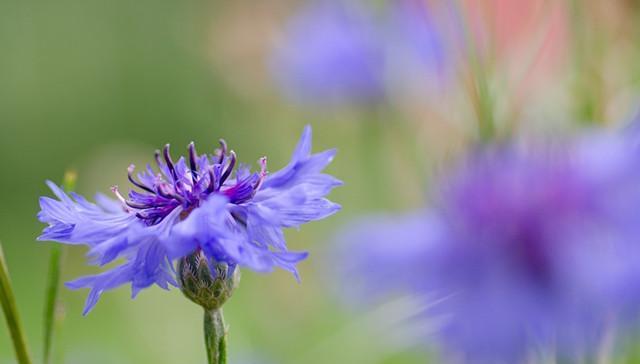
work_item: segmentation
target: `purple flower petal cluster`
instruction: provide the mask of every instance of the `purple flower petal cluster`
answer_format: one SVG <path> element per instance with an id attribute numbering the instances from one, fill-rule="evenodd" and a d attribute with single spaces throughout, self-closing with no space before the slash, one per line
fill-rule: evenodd
<path id="1" fill-rule="evenodd" d="M 289 98 L 301 104 L 338 106 L 378 102 L 386 96 L 391 86 L 396 89 L 404 83 L 429 83 L 433 77 L 424 77 L 438 74 L 443 71 L 446 52 L 444 44 L 424 2 L 412 0 L 391 1 L 379 15 L 370 3 L 355 1 L 314 0 L 305 5 L 288 21 L 280 47 L 276 48 L 271 61 L 275 77 Z"/>
<path id="2" fill-rule="evenodd" d="M 213 155 L 198 154 L 193 143 L 189 145 L 187 158 L 172 159 L 168 146 L 154 154 L 159 174 L 149 165 L 135 176 L 133 164 L 128 170 L 129 179 L 135 188 L 124 198 L 114 186 L 119 202 L 98 194 L 95 204 L 74 193 L 67 194 L 52 182 L 46 182 L 57 198 L 41 197 L 38 218 L 49 225 L 38 239 L 71 244 L 88 245 L 91 262 L 101 266 L 120 259 L 123 263 L 100 274 L 81 278 L 66 284 L 70 289 L 91 288 L 84 313 L 89 313 L 103 292 L 131 282 L 133 298 L 140 290 L 155 284 L 166 289 L 176 284 L 173 260 L 201 251 L 212 262 L 225 262 L 232 271 L 239 265 L 260 272 L 268 272 L 277 267 L 290 271 L 298 278 L 296 264 L 307 256 L 307 252 L 292 252 L 287 249 L 282 229 L 299 226 L 307 222 L 322 219 L 338 211 L 341 207 L 325 198 L 328 193 L 342 182 L 321 171 L 333 160 L 335 149 L 311 154 L 311 128 L 307 126 L 289 164 L 277 173 L 267 174 L 265 157 L 260 159 L 260 172 L 251 172 L 248 166 L 238 164 L 236 154 L 222 141 Z"/>
<path id="3" fill-rule="evenodd" d="M 409 216 L 364 220 L 341 235 L 338 239 L 350 248 L 342 248 L 344 265 L 343 277 L 355 277 L 349 289 L 367 297 L 400 292 L 439 302 L 424 312 L 425 318 L 441 320 L 442 326 L 436 337 L 456 362 L 481 363 L 521 363 L 543 353 L 570 360 L 595 354 L 606 335 L 624 332 L 637 318 L 640 311 L 640 216 L 637 212 L 640 205 L 640 154 L 636 147 L 619 136 L 593 135 L 557 145 L 538 143 L 485 146 L 475 150 L 441 181 L 435 191 L 432 206 Z"/>

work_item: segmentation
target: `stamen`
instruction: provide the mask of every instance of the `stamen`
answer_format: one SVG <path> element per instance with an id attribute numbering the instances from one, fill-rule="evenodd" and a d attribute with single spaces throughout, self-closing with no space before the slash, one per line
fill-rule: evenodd
<path id="1" fill-rule="evenodd" d="M 265 156 L 261 158 L 260 157 L 259 162 L 261 169 L 259 174 L 259 178 L 258 180 L 254 186 L 254 190 L 257 191 L 260 187 L 262 184 L 268 173 L 267 168 L 267 157 Z"/>
<path id="2" fill-rule="evenodd" d="M 208 194 L 209 194 L 215 191 L 216 183 L 215 175 L 214 173 L 214 169 L 212 166 L 208 168 L 209 179 L 210 178 L 209 184 L 205 192 Z"/>
<path id="3" fill-rule="evenodd" d="M 186 200 L 181 196 L 175 193 L 174 192 L 172 187 L 165 183 L 160 183 L 158 186 L 158 195 L 165 198 L 178 200 L 181 204 L 186 204 Z"/>
<path id="4" fill-rule="evenodd" d="M 236 160 L 236 155 L 234 151 L 230 151 L 230 159 L 229 163 L 222 176 L 221 177 L 219 185 L 222 186 L 223 184 L 230 175 L 232 172 L 235 166 Z"/>
<path id="5" fill-rule="evenodd" d="M 190 200 L 188 196 L 184 196 L 184 192 L 186 191 L 188 195 L 191 191 L 191 186 L 188 185 L 181 181 L 177 181 L 175 186 L 175 190 L 176 194 L 184 198 L 185 202 L 186 201 Z"/>
<path id="6" fill-rule="evenodd" d="M 132 208 L 139 209 L 146 209 L 151 207 L 150 205 L 142 204 L 134 202 L 130 200 L 125 200 L 126 205 Z"/>
<path id="7" fill-rule="evenodd" d="M 128 178 L 131 183 L 140 188 L 151 193 L 156 193 L 152 189 L 141 183 L 135 180 L 132 175 L 135 168 L 136 167 L 132 164 L 127 168 L 128 174 Z"/>
<path id="8" fill-rule="evenodd" d="M 178 180 L 174 164 L 169 153 L 170 145 L 168 144 L 167 143 L 163 149 L 163 156 L 166 163 L 175 182 Z"/>
<path id="9" fill-rule="evenodd" d="M 159 173 L 155 175 L 155 185 L 158 185 L 164 182 L 163 174 Z"/>
<path id="10" fill-rule="evenodd" d="M 125 199 L 120 193 L 118 188 L 119 187 L 115 185 L 111 187 L 111 191 L 115 194 L 116 198 L 121 202 L 122 206 L 126 212 L 130 212 L 129 207 L 128 209 L 127 203 Z"/>
<path id="11" fill-rule="evenodd" d="M 159 149 L 158 151 L 157 148 L 154 153 L 154 157 L 157 164 L 160 169 L 162 169 L 163 165 L 160 158 L 161 153 Z"/>
<path id="12" fill-rule="evenodd" d="M 189 161 L 191 172 L 191 177 L 193 184 L 194 188 L 196 186 L 197 174 L 197 166 L 196 162 L 197 154 L 193 140 L 189 145 L 188 147 L 189 151 Z"/>
<path id="13" fill-rule="evenodd" d="M 261 177 L 267 176 L 265 175 L 269 172 L 267 172 L 267 158 L 268 157 L 264 156 L 259 159 L 259 162 L 261 169 L 260 173 Z"/>
<path id="14" fill-rule="evenodd" d="M 167 184 L 163 182 L 157 185 L 157 192 L 160 196 L 168 199 L 172 199 L 172 192 Z"/>
<path id="15" fill-rule="evenodd" d="M 218 164 L 220 164 L 222 163 L 227 152 L 227 145 L 225 140 L 223 139 L 219 139 L 220 146 L 221 146 L 219 159 Z"/>

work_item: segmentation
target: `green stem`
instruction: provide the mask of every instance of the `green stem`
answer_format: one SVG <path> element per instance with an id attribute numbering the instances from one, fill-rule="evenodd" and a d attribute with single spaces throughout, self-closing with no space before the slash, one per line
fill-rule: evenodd
<path id="1" fill-rule="evenodd" d="M 11 286 L 10 279 L 1 244 L 0 245 L 0 301 L 12 339 L 17 359 L 19 364 L 31 364 L 31 360 L 28 351 L 25 337 L 17 310 L 17 307 L 14 294 Z"/>
<path id="2" fill-rule="evenodd" d="M 58 290 L 60 279 L 60 271 L 62 252 L 62 246 L 56 244 L 56 245 L 51 246 L 51 249 L 48 278 L 49 277 L 46 294 L 46 300 L 44 316 L 44 345 L 43 360 L 45 364 L 50 362 L 51 358 L 51 345 L 52 341 L 55 317 L 57 302 Z"/>
<path id="3" fill-rule="evenodd" d="M 582 1 L 572 0 L 570 4 L 572 29 L 573 33 L 572 52 L 573 68 L 575 72 L 573 84 L 575 99 L 575 111 L 578 120 L 588 126 L 605 122 L 605 107 L 606 101 L 604 91 L 602 68 L 602 42 L 598 32 L 593 32 L 588 16 L 589 10 Z"/>
<path id="4" fill-rule="evenodd" d="M 475 53 L 472 57 L 472 66 L 475 79 L 475 90 L 478 100 L 477 111 L 479 134 L 482 141 L 487 141 L 492 139 L 495 134 L 495 125 L 492 95 L 489 90 L 485 72 Z"/>
<path id="5" fill-rule="evenodd" d="M 389 202 L 383 197 L 388 195 L 384 192 L 390 182 L 384 178 L 387 175 L 379 167 L 385 164 L 385 148 L 384 137 L 386 120 L 383 120 L 384 116 L 383 106 L 378 106 L 368 110 L 368 112 L 363 116 L 367 119 L 360 123 L 361 128 L 362 144 L 361 150 L 362 154 L 362 165 L 364 169 L 364 175 L 373 177 L 368 179 L 366 185 L 367 187 L 365 199 L 368 203 L 373 204 L 368 207 L 380 208 L 380 204 L 386 205 Z"/>
<path id="6" fill-rule="evenodd" d="M 467 15 L 463 11 L 464 8 L 459 0 L 452 3 L 454 7 L 454 11 L 461 17 L 463 34 L 465 42 L 471 75 L 471 97 L 478 124 L 478 130 L 479 138 L 483 143 L 494 139 L 496 132 L 496 123 L 493 97 L 488 82 L 488 70 L 485 63 L 487 63 L 482 61 L 476 44 L 469 28 L 469 23 Z"/>
<path id="7" fill-rule="evenodd" d="M 210 310 L 205 309 L 204 316 L 204 324 L 205 344 L 207 352 L 208 362 L 210 364 L 227 364 L 226 335 L 226 329 L 221 308 Z"/>

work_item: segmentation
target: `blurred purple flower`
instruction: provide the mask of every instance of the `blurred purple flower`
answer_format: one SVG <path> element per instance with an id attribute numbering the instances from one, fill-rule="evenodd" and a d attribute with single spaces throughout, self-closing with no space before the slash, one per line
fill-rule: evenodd
<path id="1" fill-rule="evenodd" d="M 640 156 L 635 146 L 618 136 L 588 136 L 563 146 L 533 145 L 486 146 L 474 151 L 439 185 L 433 207 L 405 218 L 362 222 L 339 237 L 344 265 L 340 277 L 354 277 L 344 284 L 367 299 L 381 294 L 400 291 L 442 301 L 425 312 L 428 317 L 446 319 L 438 335 L 447 352 L 468 363 L 519 363 L 545 350 L 566 358 L 593 354 L 608 329 L 624 329 L 639 314 L 640 248 L 636 240 L 640 233 Z"/>
<path id="2" fill-rule="evenodd" d="M 327 105 L 337 105 L 375 101 L 384 95 L 383 76 L 384 56 L 372 18 L 362 7 L 337 1 L 323 1 L 319 0 L 305 5 L 288 21 L 282 43 L 273 56 L 272 65 L 276 78 L 283 87 L 285 94 L 294 101 L 304 104 Z"/>
<path id="3" fill-rule="evenodd" d="M 46 182 L 59 200 L 41 196 L 38 218 L 49 225 L 38 239 L 64 243 L 88 245 L 93 264 L 104 265 L 119 259 L 125 260 L 122 264 L 97 275 L 85 277 L 66 283 L 70 289 L 91 288 L 84 314 L 91 310 L 103 292 L 131 282 L 133 298 L 141 290 L 153 284 L 168 289 L 169 284 L 176 285 L 173 261 L 199 251 L 212 261 L 227 263 L 232 272 L 238 265 L 260 272 L 270 272 L 275 266 L 290 271 L 297 277 L 296 264 L 308 255 L 304 252 L 289 252 L 285 244 L 282 228 L 297 227 L 307 222 L 324 218 L 336 212 L 341 207 L 323 197 L 342 182 L 321 172 L 334 158 L 335 149 L 311 155 L 311 128 L 307 126 L 288 166 L 268 176 L 266 169 L 266 157 L 260 160 L 261 171 L 251 173 L 248 166 L 237 166 L 236 156 L 221 140 L 221 147 L 214 155 L 197 154 L 193 142 L 189 146 L 189 156 L 174 162 L 169 153 L 169 145 L 156 153 L 156 162 L 161 173 L 157 173 L 149 166 L 134 178 L 134 165 L 129 167 L 129 180 L 139 191 L 131 190 L 126 200 L 114 186 L 114 192 L 120 201 L 112 200 L 103 195 L 97 195 L 95 204 L 74 193 L 68 195 L 52 182 Z"/>
<path id="4" fill-rule="evenodd" d="M 298 103 L 311 105 L 332 106 L 377 102 L 383 99 L 389 92 L 406 91 L 406 86 L 431 86 L 439 81 L 446 68 L 445 45 L 441 35 L 437 30 L 430 11 L 424 2 L 413 0 L 403 0 L 390 2 L 381 14 L 377 14 L 369 3 L 356 1 L 316 0 L 305 5 L 290 20 L 284 31 L 284 38 L 272 57 L 272 69 L 286 96 Z"/>
<path id="5" fill-rule="evenodd" d="M 442 84 L 448 70 L 449 54 L 443 32 L 438 27 L 434 20 L 435 11 L 424 0 L 398 0 L 390 2 L 385 29 L 385 40 L 387 59 L 387 77 L 388 81 L 394 89 L 402 90 L 408 86 L 422 90 L 433 88 Z"/>

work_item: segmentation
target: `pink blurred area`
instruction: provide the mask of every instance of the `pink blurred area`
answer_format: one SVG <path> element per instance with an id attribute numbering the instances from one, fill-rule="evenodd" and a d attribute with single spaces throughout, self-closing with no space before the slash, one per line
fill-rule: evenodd
<path id="1" fill-rule="evenodd" d="M 570 79 L 574 47 L 572 20 L 572 10 L 568 1 L 532 0 L 463 0 L 452 2 L 437 0 L 429 0 L 432 6 L 453 8 L 454 17 L 459 17 L 458 24 L 452 24 L 451 32 L 459 31 L 468 32 L 466 39 L 463 43 L 462 58 L 471 67 L 469 52 L 475 52 L 480 58 L 481 67 L 494 85 L 500 89 L 503 109 L 497 112 L 505 115 L 508 124 L 520 118 L 523 112 L 531 109 L 524 106 L 543 102 L 551 94 L 562 88 Z"/>
<path id="2" fill-rule="evenodd" d="M 474 40 L 483 53 L 488 53 L 489 57 L 493 57 L 498 65 L 511 60 L 528 63 L 525 77 L 530 79 L 557 71 L 567 58 L 570 46 L 569 33 L 569 12 L 564 1 L 532 0 L 464 0 L 463 4 L 469 21 Z"/>

